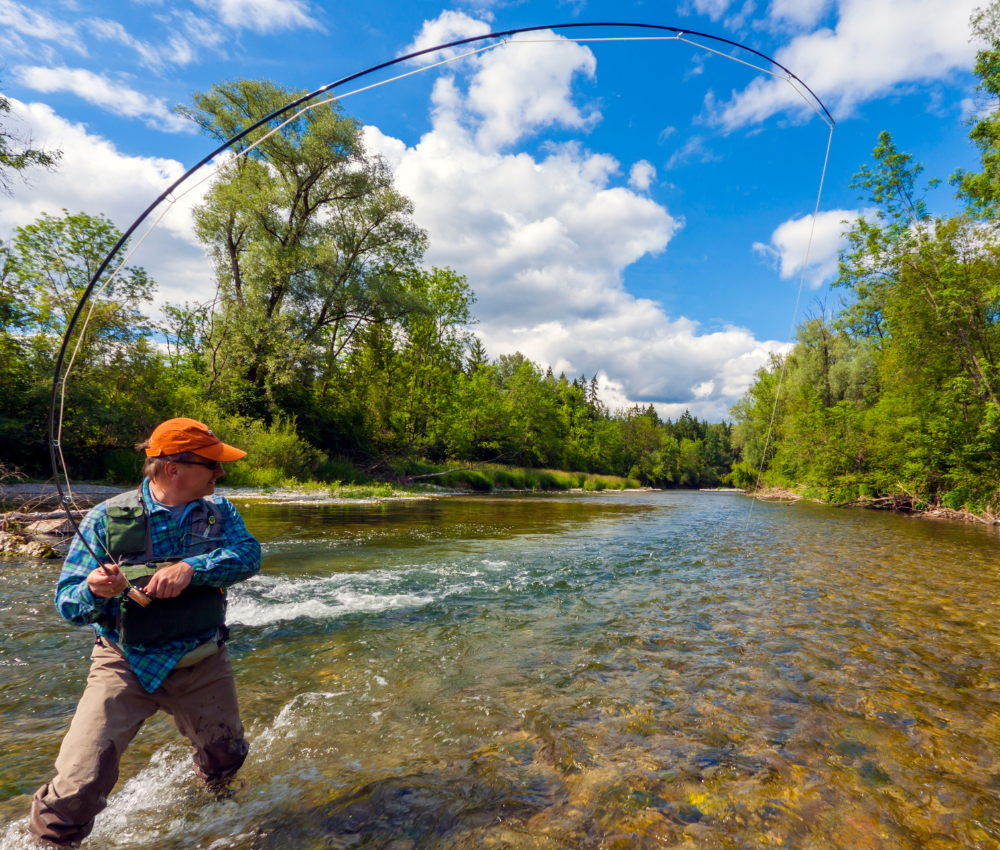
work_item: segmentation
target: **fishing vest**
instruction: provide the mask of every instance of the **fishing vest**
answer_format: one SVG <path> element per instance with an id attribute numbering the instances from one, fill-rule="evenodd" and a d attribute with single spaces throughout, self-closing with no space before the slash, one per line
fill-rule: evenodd
<path id="1" fill-rule="evenodd" d="M 224 524 L 223 513 L 213 501 L 200 498 L 191 509 L 191 531 L 184 536 L 184 551 L 169 557 L 156 557 L 153 552 L 151 527 L 148 512 L 140 490 L 123 493 L 107 501 L 107 541 L 109 553 L 119 562 L 119 568 L 133 586 L 143 588 L 158 569 L 178 562 L 189 556 L 204 554 L 219 547 Z M 150 645 L 197 635 L 206 631 L 225 627 L 226 603 L 225 588 L 189 584 L 176 598 L 152 598 L 146 608 L 125 596 L 119 597 L 118 613 L 112 625 L 117 629 L 121 644 L 127 646 Z"/>

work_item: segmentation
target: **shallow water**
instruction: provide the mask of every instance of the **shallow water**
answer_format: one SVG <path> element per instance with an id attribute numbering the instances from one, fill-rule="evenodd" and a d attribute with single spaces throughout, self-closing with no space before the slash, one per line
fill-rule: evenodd
<path id="1" fill-rule="evenodd" d="M 116 848 L 533 848 L 590 847 L 1000 848 L 1000 581 L 996 573 L 999 538 L 992 530 L 806 505 L 757 505 L 745 537 L 746 500 L 734 494 L 629 493 L 625 494 L 458 498 L 370 507 L 249 506 L 243 513 L 266 551 L 263 573 L 231 593 L 232 653 L 252 753 L 231 793 L 216 798 L 197 786 L 182 739 L 165 716 L 146 725 L 125 757 L 121 782 L 86 846 Z M 50 603 L 58 564 L 6 561 L 0 575 L 0 849 L 23 847 L 28 795 L 46 779 L 85 679 L 92 632 L 63 625 Z"/>

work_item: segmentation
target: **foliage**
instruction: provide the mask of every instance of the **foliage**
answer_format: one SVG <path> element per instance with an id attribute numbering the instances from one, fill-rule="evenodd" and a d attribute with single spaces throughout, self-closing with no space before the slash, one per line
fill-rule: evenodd
<path id="1" fill-rule="evenodd" d="M 210 423 L 221 438 L 248 451 L 247 460 L 227 467 L 227 483 L 260 487 L 317 480 L 343 487 L 380 487 L 376 479 L 416 475 L 420 465 L 446 473 L 435 483 L 478 490 L 714 486 L 727 481 L 733 456 L 730 426 L 703 422 L 685 412 L 676 422 L 661 420 L 651 405 L 610 412 L 601 402 L 598 377 L 555 375 L 517 352 L 492 359 L 473 330 L 475 297 L 466 279 L 452 269 L 421 266 L 426 237 L 413 221 L 410 201 L 398 192 L 385 160 L 365 150 L 361 126 L 333 100 L 316 106 L 266 138 L 277 127 L 272 121 L 240 142 L 247 155 L 228 159 L 193 218 L 214 266 L 216 290 L 203 302 L 163 305 L 159 321 L 148 319 L 155 284 L 140 267 L 104 271 L 89 302 L 93 307 L 67 389 L 64 449 L 74 475 L 129 482 L 138 468 L 131 447 L 169 416 L 190 416 Z M 47 468 L 44 419 L 55 357 L 77 301 L 120 234 L 104 216 L 63 213 L 18 229 L 0 253 L 0 378 L 15 390 L 0 397 L 0 453 L 39 473 Z M 209 135 L 221 139 L 299 95 L 266 81 L 236 80 L 193 95 L 192 105 L 178 109 Z"/>
<path id="2" fill-rule="evenodd" d="M 837 315 L 813 317 L 799 327 L 796 347 L 787 358 L 785 386 L 765 455 L 765 436 L 782 363 L 777 357 L 757 373 L 755 382 L 734 409 L 734 443 L 741 451 L 741 463 L 734 468 L 732 480 L 745 484 L 764 461 L 764 483 L 818 488 L 831 501 L 906 493 L 929 504 L 982 509 L 996 504 L 1000 495 L 1000 362 L 997 357 L 1000 340 L 1000 238 L 991 216 L 983 217 L 986 194 L 968 195 L 974 175 L 965 175 L 961 190 L 970 202 L 966 213 L 932 219 L 916 186 L 922 167 L 897 149 L 889 133 L 880 134 L 872 166 L 863 167 L 853 181 L 877 211 L 872 218 L 859 218 L 847 233 L 848 247 L 841 252 L 839 277 L 835 284 L 848 295 Z"/>
<path id="3" fill-rule="evenodd" d="M 32 167 L 39 167 L 50 170 L 54 169 L 62 155 L 59 150 L 46 150 L 32 147 L 31 137 L 22 137 L 0 123 L 0 194 L 12 195 L 12 177 L 16 175 L 24 178 L 22 172 Z M 12 114 L 12 107 L 9 99 L 0 94 L 0 120 Z"/>
<path id="4" fill-rule="evenodd" d="M 229 161 L 195 213 L 196 230 L 213 258 L 219 287 L 209 316 L 202 323 L 203 342 L 211 349 L 209 387 L 227 397 L 228 404 L 244 415 L 267 416 L 284 404 L 292 388 L 324 383 L 357 333 L 419 311 L 419 295 L 403 283 L 423 254 L 425 235 L 412 221 L 412 204 L 394 188 L 390 169 L 383 159 L 364 150 L 360 124 L 345 114 L 336 101 L 329 101 L 293 119 L 274 135 L 278 118 L 246 137 L 236 151 L 253 150 Z M 193 94 L 193 106 L 177 108 L 214 138 L 222 140 L 300 95 L 267 81 L 239 80 Z"/>
<path id="5" fill-rule="evenodd" d="M 104 257 L 121 235 L 106 217 L 64 213 L 60 218 L 44 214 L 32 224 L 14 228 L 11 242 L 0 251 L 0 374 L 5 392 L 0 395 L 0 446 L 4 458 L 22 465 L 38 465 L 38 458 L 45 455 L 46 416 L 55 360 L 73 310 Z M 151 340 L 155 327 L 144 315 L 155 285 L 141 268 L 124 267 L 113 277 L 109 269 L 99 277 L 86 323 L 80 321 L 67 349 L 67 361 L 79 343 L 72 378 L 65 391 L 65 413 L 74 426 L 66 431 L 64 446 L 82 474 L 91 474 L 104 447 L 130 445 L 139 431 L 151 429 L 162 417 L 166 405 L 156 390 L 164 379 L 164 364 Z"/>

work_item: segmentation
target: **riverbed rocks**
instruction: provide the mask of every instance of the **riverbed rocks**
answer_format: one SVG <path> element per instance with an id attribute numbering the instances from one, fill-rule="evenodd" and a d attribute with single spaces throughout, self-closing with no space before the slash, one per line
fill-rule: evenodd
<path id="1" fill-rule="evenodd" d="M 0 531 L 0 556 L 15 557 L 42 558 L 49 559 L 60 557 L 57 551 L 49 544 L 42 541 L 32 540 L 25 536 L 11 531 Z"/>

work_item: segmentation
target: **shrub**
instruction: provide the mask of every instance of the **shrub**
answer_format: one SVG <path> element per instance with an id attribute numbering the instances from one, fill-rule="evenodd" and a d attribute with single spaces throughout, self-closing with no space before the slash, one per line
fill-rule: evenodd
<path id="1" fill-rule="evenodd" d="M 275 417 L 269 425 L 262 421 L 239 416 L 226 416 L 212 405 L 205 405 L 193 414 L 210 426 L 221 440 L 247 452 L 247 458 L 227 468 L 227 483 L 236 486 L 267 486 L 262 482 L 275 480 L 276 473 L 270 471 L 262 473 L 255 478 L 244 469 L 275 470 L 281 479 L 307 480 L 316 476 L 321 467 L 329 461 L 325 453 L 311 445 L 298 434 L 294 418 Z"/>
<path id="2" fill-rule="evenodd" d="M 105 478 L 109 483 L 119 485 L 138 485 L 142 478 L 141 470 L 145 457 L 142 453 L 138 453 L 133 450 L 125 449 L 111 449 L 104 454 Z"/>
<path id="3" fill-rule="evenodd" d="M 444 486 L 453 487 L 467 486 L 473 490 L 479 492 L 487 492 L 493 489 L 493 485 L 490 479 L 480 471 L 474 470 L 456 470 L 442 477 L 441 480 Z"/>
<path id="4" fill-rule="evenodd" d="M 277 487 L 290 483 L 295 483 L 287 478 L 283 470 L 272 467 L 254 467 L 243 461 L 239 461 L 226 467 L 226 474 L 220 483 L 224 486 L 231 487 Z"/>
<path id="5" fill-rule="evenodd" d="M 341 482 L 345 484 L 358 485 L 368 484 L 373 480 L 371 476 L 356 467 L 349 461 L 343 458 L 324 459 L 316 471 L 316 475 L 319 479 L 330 482 Z"/>

